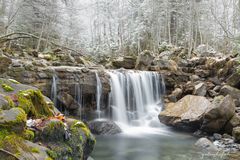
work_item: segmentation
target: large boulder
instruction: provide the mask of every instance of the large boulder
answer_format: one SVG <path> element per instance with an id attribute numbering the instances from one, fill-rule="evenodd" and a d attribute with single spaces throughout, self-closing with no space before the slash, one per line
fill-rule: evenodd
<path id="1" fill-rule="evenodd" d="M 167 125 L 168 125 L 183 129 L 194 129 L 192 130 L 198 129 L 202 122 L 202 119 L 206 110 L 211 106 L 211 103 L 204 97 L 188 95 L 183 98 L 176 103 L 171 103 L 166 106 L 165 110 L 160 113 L 159 118 L 161 122 Z"/>
<path id="2" fill-rule="evenodd" d="M 112 61 L 113 66 L 116 68 L 121 68 L 130 69 L 134 69 L 136 64 L 136 58 L 131 56 L 126 56 L 124 57 L 120 57 Z"/>
<path id="3" fill-rule="evenodd" d="M 232 118 L 235 114 L 235 105 L 233 99 L 229 95 L 225 97 L 220 96 L 215 98 L 210 108 L 209 106 L 203 118 L 203 123 L 201 127 L 201 130 L 211 133 L 216 133 L 222 131 L 229 120 L 233 119 Z"/>
<path id="4" fill-rule="evenodd" d="M 155 58 L 152 63 L 152 67 L 151 65 L 150 70 L 157 71 L 165 70 L 175 72 L 178 70 L 178 66 L 176 62 L 172 60 L 168 60 L 162 59 L 159 57 L 157 58 Z"/>
<path id="5" fill-rule="evenodd" d="M 7 129 L 11 131 L 18 132 L 22 132 L 24 129 L 26 125 L 27 116 L 23 110 L 24 109 L 18 108 L 13 108 L 9 110 L 4 110 L 0 112 L 0 129 Z"/>
<path id="6" fill-rule="evenodd" d="M 153 63 L 154 58 L 153 54 L 149 51 L 145 51 L 141 53 L 140 54 L 137 58 L 137 60 L 136 64 L 135 69 L 142 70 L 148 70 L 151 65 L 152 61 Z"/>
<path id="7" fill-rule="evenodd" d="M 121 128 L 115 123 L 112 121 L 100 120 L 97 120 L 89 122 L 89 127 L 92 133 L 98 135 L 113 135 L 118 134 L 122 132 Z"/>

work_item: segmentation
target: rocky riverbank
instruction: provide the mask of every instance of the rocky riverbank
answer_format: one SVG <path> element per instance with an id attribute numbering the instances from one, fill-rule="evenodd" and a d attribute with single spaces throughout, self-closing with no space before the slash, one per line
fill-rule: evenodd
<path id="1" fill-rule="evenodd" d="M 6 102 L 6 109 L 2 107 L 3 112 L 17 112 L 26 114 L 21 126 L 20 133 L 14 131 L 14 135 L 26 141 L 21 135 L 33 127 L 25 125 L 27 119 L 34 120 L 33 126 L 35 138 L 31 141 L 26 142 L 37 144 L 42 147 L 47 151 L 50 149 L 48 156 L 69 157 L 79 157 L 85 160 L 93 148 L 94 144 L 94 139 L 89 131 L 83 122 L 74 120 L 67 118 L 64 120 L 58 118 L 56 109 L 48 98 L 40 99 L 41 109 L 44 105 L 47 109 L 44 113 L 35 106 L 35 102 L 27 102 L 22 105 L 17 101 L 19 96 L 27 97 L 34 101 L 40 97 L 44 97 L 41 92 L 48 97 L 52 96 L 51 94 L 54 81 L 56 86 L 55 94 L 56 102 L 56 106 L 67 115 L 79 118 L 84 115 L 83 120 L 92 120 L 96 117 L 97 103 L 96 97 L 97 85 L 97 81 L 96 72 L 102 84 L 101 107 L 101 111 L 110 117 L 111 108 L 107 105 L 109 101 L 108 96 L 111 90 L 109 76 L 106 72 L 106 69 L 128 69 L 150 71 L 158 72 L 165 78 L 166 94 L 164 98 L 165 104 L 163 111 L 159 114 L 159 118 L 162 123 L 177 129 L 191 131 L 196 136 L 208 138 L 209 142 L 218 149 L 228 152 L 239 152 L 240 128 L 240 75 L 238 71 L 239 64 L 238 59 L 230 55 L 223 55 L 216 52 L 212 53 L 202 46 L 192 53 L 192 57 L 190 59 L 186 57 L 187 50 L 181 47 L 167 46 L 159 53 L 153 53 L 149 51 L 145 51 L 137 56 L 107 57 L 101 57 L 97 60 L 72 54 L 67 54 L 60 50 L 55 50 L 49 53 L 40 53 L 33 51 L 10 52 L 2 51 L 0 58 L 1 77 L 4 77 L 2 87 L 3 102 Z M 105 121 L 96 122 L 92 121 L 89 125 L 94 133 L 107 135 L 119 133 L 122 131 L 112 122 Z M 20 85 L 17 81 L 35 87 L 29 87 L 21 89 L 17 89 Z M 20 153 L 18 149 L 13 153 L 6 149 L 5 155 L 9 152 L 13 154 Z M 34 126 L 40 122 L 40 128 Z M 80 146 L 76 146 L 76 141 L 79 142 Z M 79 102 L 79 95 L 83 101 Z M 81 88 L 81 96 L 78 91 Z M 25 108 L 27 104 L 31 108 Z M 46 103 L 51 106 L 46 107 Z M 56 139 L 61 141 L 56 143 Z M 12 80 L 7 79 L 15 79 L 18 81 Z"/>

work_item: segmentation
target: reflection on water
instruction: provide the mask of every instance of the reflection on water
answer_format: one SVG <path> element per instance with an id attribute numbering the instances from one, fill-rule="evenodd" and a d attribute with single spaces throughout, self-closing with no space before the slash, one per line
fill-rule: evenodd
<path id="1" fill-rule="evenodd" d="M 180 133 L 176 133 L 170 132 L 167 134 L 159 134 L 161 135 L 153 134 L 142 134 L 135 137 L 131 135 L 126 134 L 122 134 L 117 136 L 101 136 L 97 137 L 97 143 L 92 156 L 96 160 L 218 160 L 222 159 L 220 155 L 216 156 L 209 157 L 209 155 L 205 155 L 196 151 L 193 146 L 197 139 L 188 134 Z"/>

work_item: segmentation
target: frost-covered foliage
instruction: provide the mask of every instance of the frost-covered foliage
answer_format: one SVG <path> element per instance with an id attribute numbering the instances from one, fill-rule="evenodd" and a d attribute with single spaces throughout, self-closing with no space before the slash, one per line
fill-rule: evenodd
<path id="1" fill-rule="evenodd" d="M 195 48 L 200 44 L 208 44 L 226 53 L 236 48 L 239 41 L 240 31 L 240 0 L 142 0 L 0 0 L 0 34 L 5 34 L 15 32 L 25 32 L 33 34 L 41 39 L 22 39 L 17 41 L 22 43 L 30 45 L 38 50 L 43 50 L 51 46 L 50 41 L 82 52 L 81 53 L 101 54 L 105 53 L 118 54 L 137 54 L 142 51 L 147 49 L 149 50 L 158 51 L 159 45 L 164 42 L 171 44 L 185 46 L 191 50 Z"/>

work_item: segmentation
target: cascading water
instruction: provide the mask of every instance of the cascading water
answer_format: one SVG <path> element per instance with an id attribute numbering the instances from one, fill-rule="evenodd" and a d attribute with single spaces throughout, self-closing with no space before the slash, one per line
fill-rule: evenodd
<path id="1" fill-rule="evenodd" d="M 162 100 L 161 96 L 165 93 L 165 87 L 163 78 L 159 74 L 155 72 L 139 71 L 117 70 L 113 71 L 107 71 L 110 76 L 111 92 L 109 97 L 110 101 L 109 104 L 112 110 L 112 119 L 118 123 L 123 124 L 129 126 L 136 126 L 147 127 L 159 124 L 159 120 L 157 118 L 161 110 L 162 106 Z"/>
<path id="2" fill-rule="evenodd" d="M 97 111 L 96 110 L 97 114 L 98 119 L 102 118 L 101 117 L 101 107 L 100 109 L 101 102 L 102 88 L 102 84 L 97 72 L 96 72 L 95 76 L 96 75 L 97 86 L 96 89 L 96 97 Z"/>
<path id="3" fill-rule="evenodd" d="M 82 111 L 83 101 L 82 92 L 81 85 L 79 84 L 75 84 L 75 99 L 78 103 L 80 107 L 79 110 L 80 119 L 82 119 Z"/>
<path id="4" fill-rule="evenodd" d="M 57 103 L 57 77 L 55 74 L 52 79 L 51 95 L 51 99 L 56 107 Z"/>

